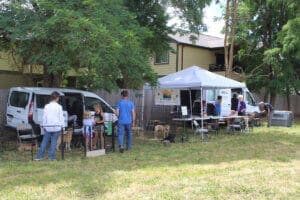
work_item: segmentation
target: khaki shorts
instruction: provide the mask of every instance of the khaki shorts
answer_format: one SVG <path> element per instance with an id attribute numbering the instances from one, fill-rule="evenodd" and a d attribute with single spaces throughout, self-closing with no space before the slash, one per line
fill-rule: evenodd
<path id="1" fill-rule="evenodd" d="M 104 132 L 104 125 L 102 124 L 98 125 L 97 124 L 94 128 L 94 130 L 100 132 Z"/>

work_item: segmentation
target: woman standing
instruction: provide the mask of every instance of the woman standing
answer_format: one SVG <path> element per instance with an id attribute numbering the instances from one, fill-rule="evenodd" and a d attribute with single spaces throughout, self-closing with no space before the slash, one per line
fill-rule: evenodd
<path id="1" fill-rule="evenodd" d="M 95 133 L 94 148 L 96 148 L 96 144 L 97 144 L 100 137 L 101 149 L 104 149 L 104 127 L 105 117 L 101 106 L 99 105 L 101 104 L 96 104 L 92 107 L 94 107 L 95 113 L 94 115 L 95 125 L 94 129 Z"/>

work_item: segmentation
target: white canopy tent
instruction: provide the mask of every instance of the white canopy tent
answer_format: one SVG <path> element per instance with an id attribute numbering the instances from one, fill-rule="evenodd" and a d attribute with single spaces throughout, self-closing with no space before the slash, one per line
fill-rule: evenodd
<path id="1" fill-rule="evenodd" d="M 158 79 L 158 87 L 160 88 L 189 89 L 212 88 L 246 88 L 245 84 L 225 77 L 208 71 L 204 69 L 197 66 L 193 66 L 178 72 L 174 73 L 171 74 Z"/>
<path id="2" fill-rule="evenodd" d="M 190 90 L 190 100 L 191 102 L 191 89 L 201 89 L 201 103 L 203 98 L 203 88 L 208 89 L 216 89 L 239 88 L 245 88 L 246 86 L 245 84 L 225 77 L 208 71 L 204 69 L 197 66 L 192 66 L 183 70 L 166 76 L 158 79 L 158 88 L 164 88 L 183 89 Z M 201 124 L 203 129 L 203 118 Z M 192 107 L 192 102 L 189 103 Z M 202 115 L 203 117 L 203 112 Z"/>

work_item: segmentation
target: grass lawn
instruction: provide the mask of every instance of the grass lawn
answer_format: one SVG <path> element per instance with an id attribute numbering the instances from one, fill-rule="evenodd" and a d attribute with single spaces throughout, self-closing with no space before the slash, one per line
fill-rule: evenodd
<path id="1" fill-rule="evenodd" d="M 300 199 L 300 122 L 291 128 L 277 127 L 268 128 L 264 127 L 255 128 L 253 132 L 246 135 L 239 134 L 235 135 L 222 133 L 218 135 L 213 135 L 210 141 L 206 143 L 200 142 L 200 137 L 190 137 L 190 142 L 173 144 L 169 147 L 165 147 L 159 142 L 139 138 L 135 138 L 133 150 L 124 154 L 116 153 L 111 153 L 101 157 L 93 158 L 82 158 L 80 152 L 71 156 L 67 155 L 65 161 L 17 162 L 0 160 L 0 199 L 142 199 L 282 199 Z"/>

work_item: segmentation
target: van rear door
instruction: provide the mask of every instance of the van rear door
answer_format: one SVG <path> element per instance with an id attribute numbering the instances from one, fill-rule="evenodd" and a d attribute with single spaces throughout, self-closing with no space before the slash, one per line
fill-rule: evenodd
<path id="1" fill-rule="evenodd" d="M 11 90 L 8 99 L 7 106 L 7 110 L 6 117 L 7 125 L 11 127 L 16 128 L 16 126 L 22 123 L 28 123 L 28 120 L 30 101 L 32 95 L 30 92 L 14 90 Z"/>
<path id="2" fill-rule="evenodd" d="M 231 112 L 231 89 L 220 89 L 219 91 L 219 95 L 223 96 L 222 97 L 221 112 L 221 116 L 229 116 Z"/>
<path id="3" fill-rule="evenodd" d="M 34 110 L 33 119 L 35 124 L 41 125 L 43 120 L 43 113 L 45 105 L 49 103 L 51 100 L 51 94 L 37 93 L 36 93 L 34 97 L 35 98 L 34 105 Z M 61 104 L 63 108 L 64 121 L 66 128 L 67 126 L 67 117 L 68 115 L 65 108 L 63 101 L 64 96 L 61 94 L 59 95 L 61 95 L 60 99 L 59 104 Z"/>
<path id="4" fill-rule="evenodd" d="M 51 99 L 51 96 L 47 94 L 35 94 L 34 109 L 33 119 L 35 124 L 39 124 L 40 125 L 42 124 L 43 116 L 43 112 L 45 105 L 49 103 Z"/>

